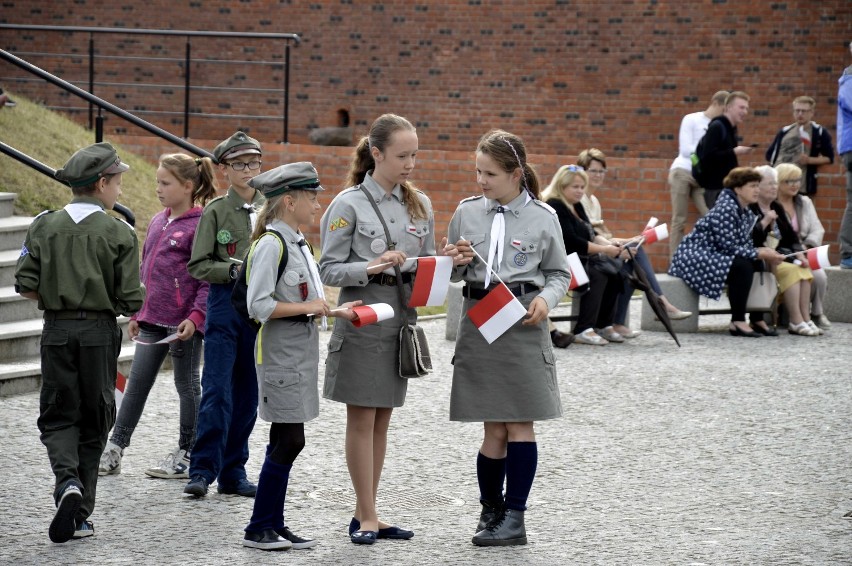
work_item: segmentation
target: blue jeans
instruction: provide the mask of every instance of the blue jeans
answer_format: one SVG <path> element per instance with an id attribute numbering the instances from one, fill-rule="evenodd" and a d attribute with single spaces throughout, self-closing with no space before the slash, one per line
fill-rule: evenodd
<path id="1" fill-rule="evenodd" d="M 840 228 L 839 236 L 841 257 L 844 260 L 852 257 L 852 151 L 841 154 L 841 158 L 846 170 L 846 205 Z"/>
<path id="2" fill-rule="evenodd" d="M 619 325 L 624 325 L 629 307 L 629 302 L 632 296 L 634 289 L 626 275 L 624 278 L 624 290 L 619 295 L 614 318 L 614 324 Z M 639 247 L 634 260 L 645 273 L 652 288 L 658 295 L 662 295 L 662 291 L 657 281 L 655 274 L 648 257 L 643 248 Z M 632 262 L 624 262 L 625 269 L 629 271 L 632 270 Z"/>
<path id="3" fill-rule="evenodd" d="M 197 331 L 188 341 L 177 340 L 169 344 L 155 345 L 136 345 L 133 362 L 121 406 L 110 441 L 122 448 L 128 447 L 135 428 L 138 423 L 150 392 L 167 354 L 171 355 L 174 371 L 174 383 L 180 399 L 179 436 L 178 447 L 189 452 L 195 439 L 197 415 L 201 397 L 200 374 L 200 365 L 203 346 L 203 336 Z M 144 323 L 140 324 L 139 341 L 150 343 L 156 342 L 175 332 L 177 327 L 167 327 Z"/>
<path id="4" fill-rule="evenodd" d="M 236 313 L 230 302 L 232 284 L 210 284 L 207 306 L 201 405 L 199 411 L 196 441 L 191 456 L 190 477 L 202 476 L 211 484 L 216 478 L 221 486 L 233 486 L 246 477 L 245 464 L 249 457 L 248 443 L 257 415 L 258 391 L 254 359 L 255 330 Z"/>

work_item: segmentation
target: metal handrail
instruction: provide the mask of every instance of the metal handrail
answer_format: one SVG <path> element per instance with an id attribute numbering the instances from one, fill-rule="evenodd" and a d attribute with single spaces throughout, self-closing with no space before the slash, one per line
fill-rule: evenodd
<path id="1" fill-rule="evenodd" d="M 0 141 L 0 152 L 9 156 L 23 164 L 48 177 L 55 181 L 67 186 L 67 184 L 62 182 L 55 178 L 55 170 L 47 165 L 24 153 Z M 131 226 L 135 226 L 136 220 L 134 213 L 128 208 L 116 202 L 113 207 L 114 211 L 122 215 Z"/>
<path id="2" fill-rule="evenodd" d="M 190 81 L 191 51 L 191 37 L 200 37 L 252 39 L 285 40 L 284 61 L 280 63 L 276 62 L 262 62 L 269 64 L 280 64 L 284 65 L 283 106 L 283 143 L 289 143 L 289 102 L 290 80 L 290 42 L 299 45 L 302 39 L 296 33 L 241 32 L 173 30 L 80 26 L 64 26 L 13 24 L 0 23 L 0 29 L 73 33 L 78 32 L 90 34 L 88 54 L 89 62 L 89 92 L 94 92 L 94 63 L 96 56 L 94 52 L 94 34 L 146 35 L 186 37 L 186 47 L 184 61 L 184 85 L 173 88 L 184 88 L 184 138 L 189 138 L 189 119 L 191 115 L 198 115 L 189 111 L 191 85 Z M 89 128 L 94 127 L 93 107 L 90 100 L 89 113 Z M 200 63 L 209 62 L 229 63 L 229 61 L 212 59 L 195 60 Z M 74 56 L 82 58 L 83 53 Z"/>
<path id="3" fill-rule="evenodd" d="M 104 109 L 129 122 L 186 150 L 199 156 L 206 156 L 212 159 L 213 155 L 207 151 L 120 108 L 46 71 L 35 66 L 4 50 L 0 50 L 0 59 L 4 59 L 30 73 L 38 76 L 51 83 Z"/>

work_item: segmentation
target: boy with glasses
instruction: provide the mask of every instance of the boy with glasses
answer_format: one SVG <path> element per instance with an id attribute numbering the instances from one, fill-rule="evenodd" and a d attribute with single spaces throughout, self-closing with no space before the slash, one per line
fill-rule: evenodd
<path id="1" fill-rule="evenodd" d="M 817 191 L 817 181 L 816 177 L 818 166 L 833 163 L 834 153 L 831 136 L 827 129 L 812 120 L 814 112 L 815 100 L 807 96 L 800 96 L 793 101 L 793 114 L 795 122 L 782 128 L 777 134 L 773 142 L 766 152 L 766 159 L 773 167 L 779 163 L 794 163 L 806 171 L 804 182 L 799 192 L 813 197 Z"/>
<path id="2" fill-rule="evenodd" d="M 245 464 L 248 458 L 248 440 L 256 420 L 258 393 L 253 353 L 256 331 L 240 317 L 231 304 L 231 292 L 238 273 L 238 258 L 242 258 L 248 249 L 258 212 L 265 200 L 261 193 L 247 183 L 260 172 L 262 155 L 259 142 L 242 132 L 237 132 L 214 148 L 214 159 L 230 184 L 226 194 L 208 202 L 200 219 L 187 268 L 193 277 L 209 282 L 202 382 L 202 396 L 197 423 L 197 434 L 190 461 L 189 480 L 183 492 L 196 497 L 205 497 L 210 483 L 218 479 L 218 493 L 255 497 L 256 486 L 247 479 Z"/>

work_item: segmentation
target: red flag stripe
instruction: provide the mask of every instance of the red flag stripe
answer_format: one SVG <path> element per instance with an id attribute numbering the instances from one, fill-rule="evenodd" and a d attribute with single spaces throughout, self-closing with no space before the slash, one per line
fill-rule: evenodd
<path id="1" fill-rule="evenodd" d="M 436 261 L 434 257 L 426 257 L 418 259 L 417 273 L 409 304 L 412 305 L 426 305 L 431 293 L 432 281 L 434 280 L 436 267 Z"/>
<path id="2" fill-rule="evenodd" d="M 475 326 L 480 327 L 492 317 L 497 312 L 514 299 L 514 296 L 504 284 L 500 284 L 468 311 L 468 315 Z"/>

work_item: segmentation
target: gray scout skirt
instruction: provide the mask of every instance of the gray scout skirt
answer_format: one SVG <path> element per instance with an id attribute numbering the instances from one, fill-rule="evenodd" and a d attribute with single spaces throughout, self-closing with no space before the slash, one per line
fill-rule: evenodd
<path id="1" fill-rule="evenodd" d="M 332 336 L 329 341 L 323 394 L 325 398 L 355 406 L 386 408 L 400 407 L 404 404 L 408 381 L 399 377 L 399 332 L 402 325 L 397 287 L 369 284 L 364 287 L 348 287 L 341 289 L 339 304 L 362 299 L 363 304 L 386 303 L 392 306 L 396 315 L 391 319 L 355 329 L 351 322 L 336 317 Z M 406 307 L 411 325 L 416 321 L 416 310 Z M 406 287 L 406 298 L 410 293 L 410 283 Z"/>
<path id="2" fill-rule="evenodd" d="M 465 298 L 453 363 L 454 367 L 450 405 L 450 419 L 455 421 L 476 422 L 522 422 L 544 420 L 562 417 L 562 411 L 553 352 L 546 320 L 534 327 L 522 325 L 522 319 L 489 345 L 465 313 L 479 301 Z M 530 293 L 518 298 L 526 309 L 538 293 Z"/>
<path id="3" fill-rule="evenodd" d="M 255 361 L 259 391 L 258 402 L 258 413 L 261 419 L 268 422 L 285 423 L 303 423 L 316 418 L 319 413 L 318 374 L 319 351 L 317 326 L 314 322 L 301 322 L 284 319 L 272 319 L 263 325 L 258 333 L 255 345 Z"/>

